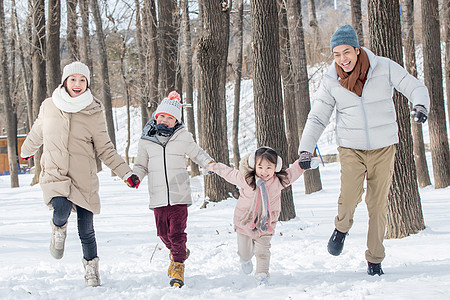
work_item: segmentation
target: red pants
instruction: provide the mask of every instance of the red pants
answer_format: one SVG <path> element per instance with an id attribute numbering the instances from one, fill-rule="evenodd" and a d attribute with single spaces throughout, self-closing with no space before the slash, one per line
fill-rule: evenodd
<path id="1" fill-rule="evenodd" d="M 187 205 L 176 205 L 172 206 L 168 205 L 163 207 L 154 208 L 154 213 L 157 231 L 157 234 L 166 246 L 171 252 L 175 262 L 183 263 L 186 259 L 186 248 L 187 234 L 184 232 L 186 228 L 188 212 Z"/>

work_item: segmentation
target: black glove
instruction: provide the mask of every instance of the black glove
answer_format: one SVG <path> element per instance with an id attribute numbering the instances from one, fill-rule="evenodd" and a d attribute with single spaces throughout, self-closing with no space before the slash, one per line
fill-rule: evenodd
<path id="1" fill-rule="evenodd" d="M 124 182 L 131 188 L 135 188 L 137 189 L 140 183 L 140 180 L 138 176 L 134 174 L 133 174 Z"/>
<path id="2" fill-rule="evenodd" d="M 426 109 L 423 105 L 415 105 L 413 109 L 412 110 L 411 114 L 414 115 L 414 120 L 415 122 L 420 124 L 425 123 L 428 117 L 428 113 Z"/>
<path id="3" fill-rule="evenodd" d="M 304 170 L 310 169 L 311 167 L 311 165 L 312 153 L 305 151 L 301 151 L 299 157 L 299 163 L 300 167 Z"/>

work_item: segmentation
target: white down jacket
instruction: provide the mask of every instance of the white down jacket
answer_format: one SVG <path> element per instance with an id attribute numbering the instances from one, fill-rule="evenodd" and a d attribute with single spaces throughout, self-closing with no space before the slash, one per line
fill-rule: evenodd
<path id="1" fill-rule="evenodd" d="M 170 205 L 185 204 L 192 205 L 190 183 L 190 177 L 186 168 L 186 156 L 202 167 L 204 167 L 214 160 L 194 141 L 192 136 L 182 124 L 178 126 L 173 134 L 165 144 L 161 143 L 150 129 L 155 123 L 154 118 L 146 124 L 143 130 L 143 134 L 138 145 L 138 152 L 134 166 L 133 171 L 142 180 L 147 174 L 150 205 L 149 203 L 149 209 Z"/>
<path id="2" fill-rule="evenodd" d="M 343 87 L 340 83 L 335 66 L 335 61 L 331 64 L 321 83 L 304 129 L 299 148 L 299 152 L 306 151 L 313 153 L 317 141 L 328 124 L 333 111 L 336 107 L 336 140 L 338 146 L 362 150 L 374 150 L 398 143 L 398 131 L 395 107 L 392 98 L 394 88 L 410 100 L 413 105 L 422 104 L 429 112 L 429 95 L 426 86 L 410 74 L 397 63 L 387 58 L 374 55 L 370 50 L 363 48 L 368 55 L 370 66 L 361 97 Z"/>

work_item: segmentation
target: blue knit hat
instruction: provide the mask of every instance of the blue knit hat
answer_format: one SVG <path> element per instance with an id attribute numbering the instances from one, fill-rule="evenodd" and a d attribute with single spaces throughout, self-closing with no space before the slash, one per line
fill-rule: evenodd
<path id="1" fill-rule="evenodd" d="M 358 48 L 360 48 L 357 35 L 353 27 L 352 26 L 347 24 L 341 27 L 337 30 L 336 31 L 331 38 L 330 44 L 331 46 L 331 51 L 333 51 L 334 47 L 341 45 L 349 45 Z"/>

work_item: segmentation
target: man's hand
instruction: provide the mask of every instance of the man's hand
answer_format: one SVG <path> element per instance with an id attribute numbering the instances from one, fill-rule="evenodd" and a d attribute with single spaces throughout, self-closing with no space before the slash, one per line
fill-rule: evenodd
<path id="1" fill-rule="evenodd" d="M 414 115 L 414 121 L 417 123 L 421 124 L 425 123 L 428 117 L 428 113 L 426 109 L 423 105 L 415 105 L 411 112 L 412 115 Z"/>
<path id="2" fill-rule="evenodd" d="M 133 174 L 124 182 L 131 188 L 135 188 L 137 189 L 140 183 L 140 180 L 138 176 L 134 174 Z"/>
<path id="3" fill-rule="evenodd" d="M 307 170 L 311 168 L 311 165 L 312 153 L 305 151 L 301 151 L 299 157 L 299 163 L 300 167 L 304 170 Z"/>

